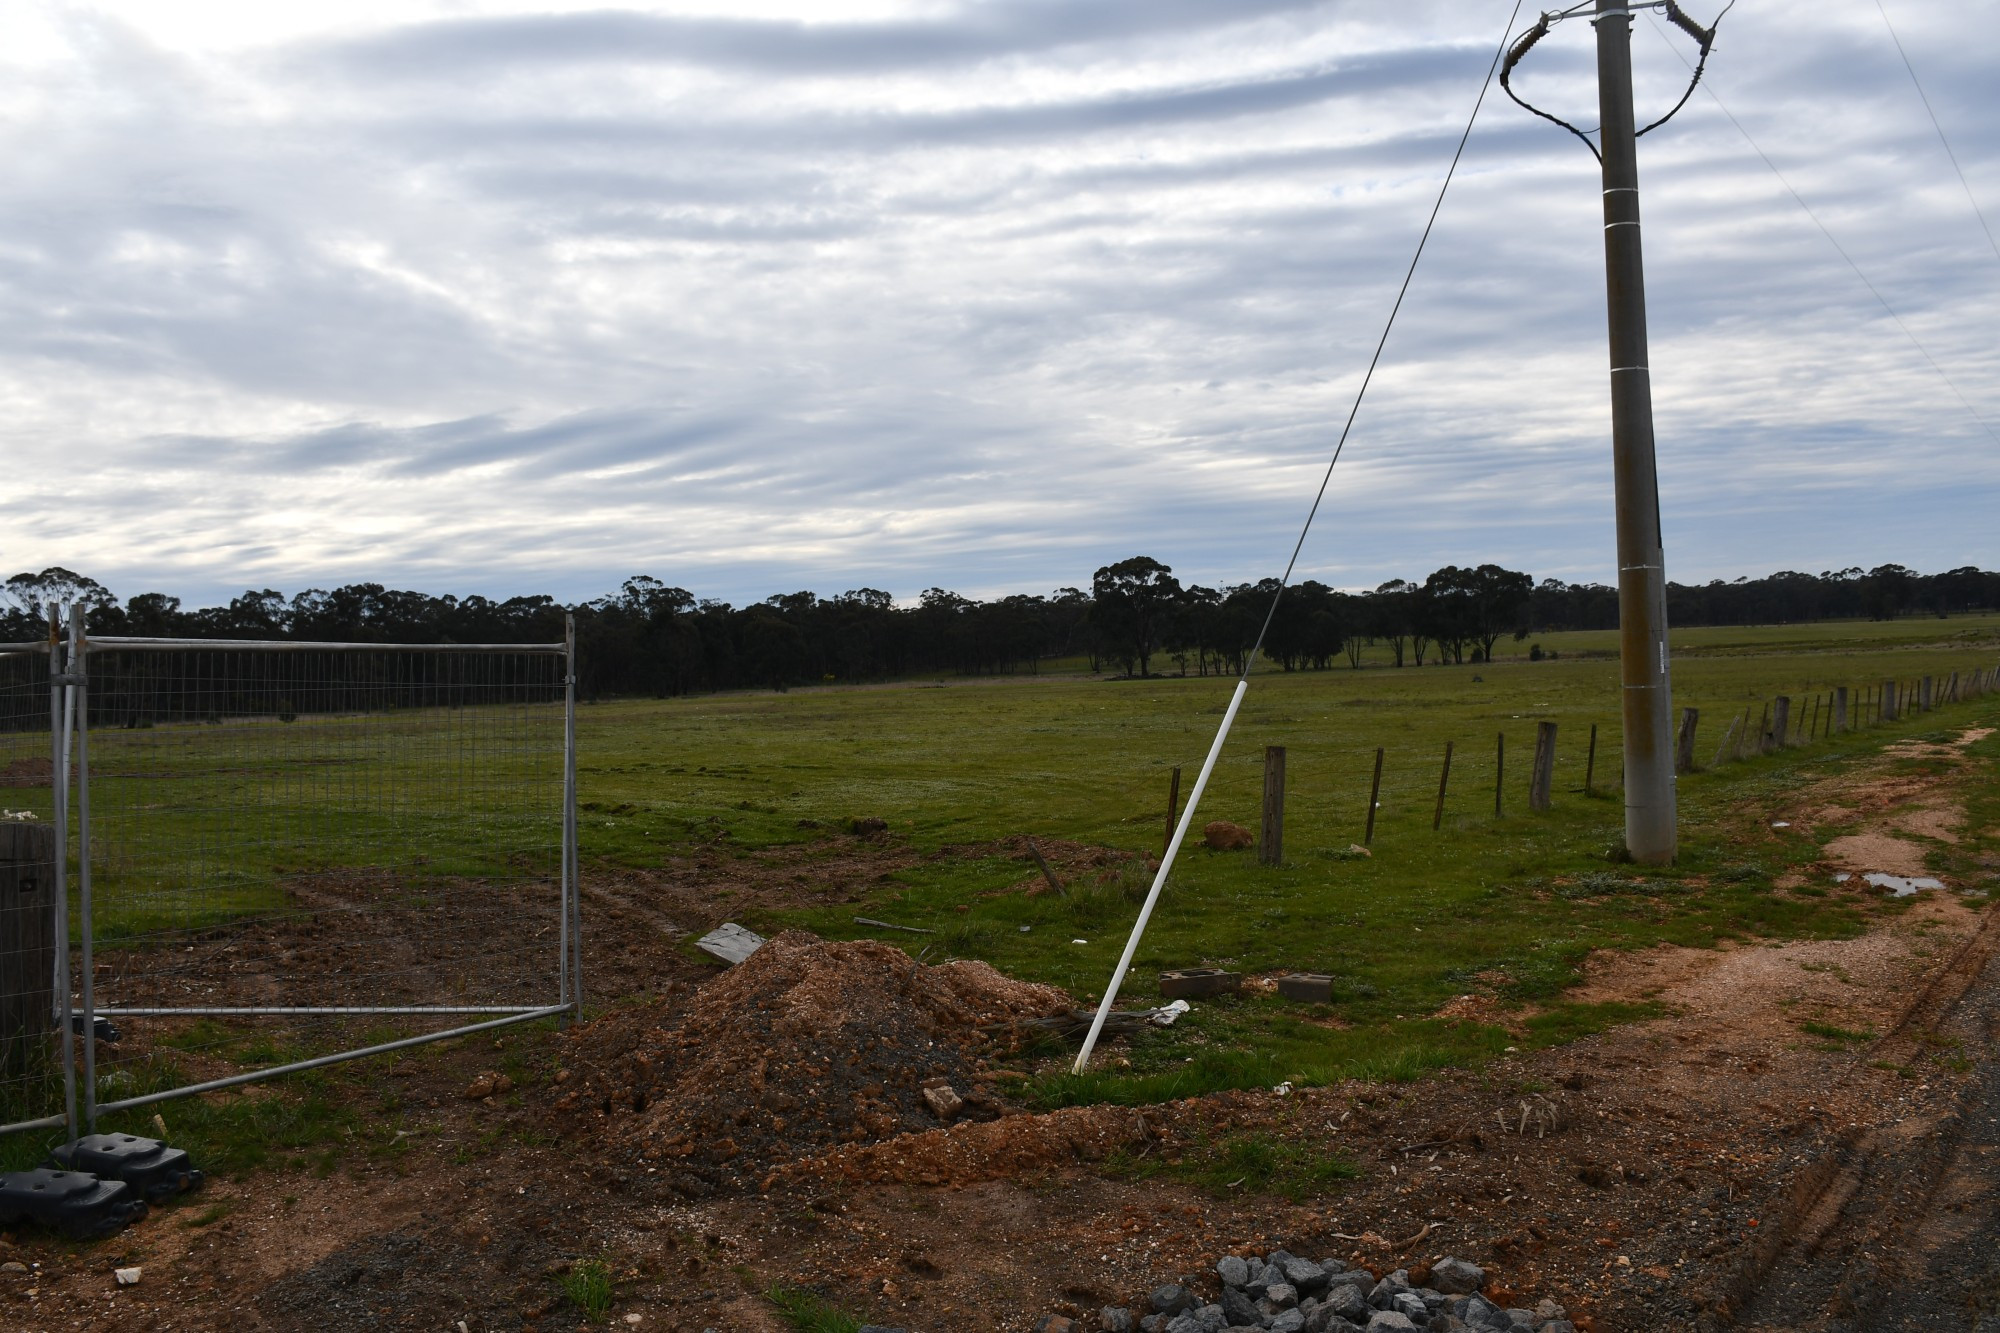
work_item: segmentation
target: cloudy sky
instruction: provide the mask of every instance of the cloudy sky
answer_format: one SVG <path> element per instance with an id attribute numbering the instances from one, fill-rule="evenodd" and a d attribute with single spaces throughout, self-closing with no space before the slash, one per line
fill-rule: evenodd
<path id="1" fill-rule="evenodd" d="M 370 579 L 422 590 L 591 597 L 638 571 L 736 602 L 796 588 L 1042 592 L 1138 552 L 1207 583 L 1253 579 L 1281 568 L 1509 12 L 1512 0 L 857 0 L 732 0 L 632 7 L 407 0 L 25 3 L 0 9 L 0 574 L 66 564 L 127 595 L 154 588 L 190 599 Z M 1668 574 L 1684 580 L 1900 561 L 1926 570 L 1999 561 L 2000 407 L 2000 265 L 1871 0 L 1741 0 L 1723 26 L 1709 81 L 1922 344 L 1920 351 L 1706 95 L 1641 145 Z M 1597 175 L 1582 146 L 1492 93 L 1300 568 L 1342 587 L 1483 559 L 1569 579 L 1609 579 L 1613 552 Z M 1992 115 L 1998 0 L 1943 6 L 1884 0 L 1981 206 L 2000 222 L 2000 122 Z M 1562 25 L 1517 76 L 1536 100 L 1594 123 L 1590 27 Z M 1633 37 L 1642 116 L 1679 95 L 1689 44 L 1647 19 Z"/>

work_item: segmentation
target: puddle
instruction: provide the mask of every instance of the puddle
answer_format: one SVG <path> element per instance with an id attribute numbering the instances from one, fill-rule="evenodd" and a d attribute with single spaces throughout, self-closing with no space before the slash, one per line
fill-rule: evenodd
<path id="1" fill-rule="evenodd" d="M 1871 871 L 1862 877 L 1868 885 L 1888 891 L 1892 897 L 1901 898 L 1911 896 L 1923 890 L 1941 890 L 1945 887 L 1942 881 L 1929 877 L 1906 877 Z M 1852 877 L 1844 874 L 1836 875 L 1836 882 L 1843 882 Z"/>

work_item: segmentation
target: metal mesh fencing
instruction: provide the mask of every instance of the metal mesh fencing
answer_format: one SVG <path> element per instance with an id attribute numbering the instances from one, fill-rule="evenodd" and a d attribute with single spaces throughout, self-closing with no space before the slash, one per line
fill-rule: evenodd
<path id="1" fill-rule="evenodd" d="M 573 875 L 573 703 L 568 645 L 427 646 L 105 639 L 83 645 L 77 739 L 77 933 L 73 957 L 77 1021 L 97 1038 L 82 1044 L 83 1118 L 383 1049 L 568 1011 L 581 993 Z"/>
<path id="2" fill-rule="evenodd" d="M 64 864 L 57 851 L 64 845 L 58 819 L 49 644 L 0 644 L 0 1128 L 62 1121 L 63 1089 L 56 951 Z"/>

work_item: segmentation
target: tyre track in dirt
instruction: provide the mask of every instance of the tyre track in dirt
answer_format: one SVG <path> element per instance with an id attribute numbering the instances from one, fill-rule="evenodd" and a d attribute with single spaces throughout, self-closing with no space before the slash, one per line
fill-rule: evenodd
<path id="1" fill-rule="evenodd" d="M 1868 1052 L 1874 1061 L 1903 1065 L 1923 1050 L 1958 1045 L 1972 1055 L 1971 1077 L 1939 1096 L 1926 1114 L 1847 1135 L 1795 1184 L 1790 1212 L 1735 1277 L 1737 1325 L 1746 1329 L 1820 1331 L 1955 1329 L 2000 1330 L 2000 1256 L 1978 1241 L 2000 1232 L 2000 1062 L 1989 1053 L 1992 1039 L 2000 1030 L 2000 917 L 1990 908 L 1979 931 L 1914 999 L 1903 1019 Z"/>

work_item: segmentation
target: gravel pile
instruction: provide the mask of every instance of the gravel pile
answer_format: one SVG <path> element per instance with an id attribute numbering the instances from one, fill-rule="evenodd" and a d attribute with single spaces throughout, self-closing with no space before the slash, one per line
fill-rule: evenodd
<path id="1" fill-rule="evenodd" d="M 1463 1333 L 1577 1333 L 1562 1307 L 1546 1299 L 1533 1309 L 1504 1309 L 1483 1297 L 1487 1277 L 1479 1266 L 1449 1257 L 1416 1271 L 1397 1270 L 1378 1279 L 1370 1270 L 1350 1270 L 1335 1258 L 1318 1263 L 1279 1250 L 1265 1256 L 1227 1256 L 1214 1265 L 1220 1288 L 1218 1300 L 1205 1301 L 1188 1287 L 1170 1283 L 1151 1292 L 1144 1310 L 1106 1306 L 1092 1325 L 1053 1315 L 1043 1320 L 1037 1333 L 1081 1333 L 1088 1328 L 1110 1333 L 1238 1333 L 1261 1329 L 1277 1333 Z"/>
<path id="2" fill-rule="evenodd" d="M 1005 1108 L 973 1079 L 981 1060 L 1014 1024 L 1068 1009 L 1073 1001 L 1058 989 L 1011 980 L 981 962 L 922 965 L 900 950 L 873 941 L 827 942 L 805 932 L 785 932 L 677 1006 L 673 1000 L 611 1014 L 571 1031 L 564 1054 L 563 1093 L 554 1111 L 562 1121 L 595 1120 L 611 1152 L 649 1167 L 675 1192 L 697 1198 L 760 1185 L 775 1166 L 840 1145 L 873 1142 L 963 1119 L 992 1119 Z"/>

